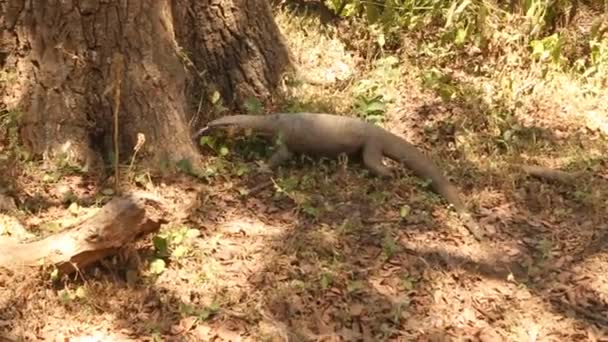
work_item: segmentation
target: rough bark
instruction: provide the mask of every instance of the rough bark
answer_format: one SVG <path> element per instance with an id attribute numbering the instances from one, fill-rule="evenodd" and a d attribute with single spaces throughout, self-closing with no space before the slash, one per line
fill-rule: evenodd
<path id="1" fill-rule="evenodd" d="M 119 142 L 121 161 L 125 163 L 137 141 L 138 133 L 143 133 L 146 141 L 138 156 L 152 165 L 188 158 L 192 160 L 197 154 L 187 122 L 193 111 L 189 104 L 199 103 L 201 93 L 215 85 L 227 103 L 251 95 L 267 98 L 278 83 L 281 69 L 288 63 L 286 50 L 280 41 L 280 36 L 265 0 L 231 0 L 227 1 L 165 0 L 92 0 L 70 1 L 0 0 L 0 66 L 4 76 L 9 75 L 11 82 L 0 82 L 0 109 L 21 111 L 21 141 L 36 155 L 53 157 L 58 155 L 97 166 L 101 156 L 107 158 L 112 149 L 113 107 L 119 99 Z"/>
<path id="2" fill-rule="evenodd" d="M 41 240 L 28 243 L 17 243 L 0 238 L 0 267 L 11 269 L 36 266 L 42 263 L 55 265 L 61 273 L 67 274 L 84 267 L 114 252 L 139 236 L 158 230 L 162 221 L 160 218 L 162 213 L 158 208 L 158 203 L 146 197 L 134 195 L 126 197 L 116 198 L 109 202 L 94 215 L 75 226 Z"/>
<path id="3" fill-rule="evenodd" d="M 188 56 L 200 73 L 189 73 L 188 91 L 189 97 L 197 102 L 201 96 L 210 97 L 214 91 L 219 91 L 225 104 L 238 105 L 248 97 L 269 98 L 280 83 L 282 74 L 290 64 L 290 58 L 282 36 L 272 18 L 271 8 L 266 0 L 204 0 L 200 1 L 186 0 L 175 0 L 173 4 L 173 12 L 176 18 L 181 18 L 175 26 L 176 38 L 185 51 L 189 51 Z"/>

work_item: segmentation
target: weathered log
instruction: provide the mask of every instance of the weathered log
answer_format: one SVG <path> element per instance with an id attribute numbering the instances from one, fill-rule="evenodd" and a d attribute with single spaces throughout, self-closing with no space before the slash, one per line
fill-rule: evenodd
<path id="1" fill-rule="evenodd" d="M 523 165 L 522 168 L 524 172 L 531 176 L 549 181 L 562 183 L 567 184 L 571 184 L 577 178 L 583 176 L 582 172 L 571 173 L 559 170 L 556 170 L 540 166 L 532 165 Z"/>
<path id="2" fill-rule="evenodd" d="M 112 254 L 128 243 L 145 234 L 158 230 L 163 222 L 162 218 L 162 209 L 159 210 L 159 203 L 147 196 L 135 195 L 130 195 L 113 199 L 92 216 L 77 224 L 57 234 L 52 235 L 40 240 L 27 243 L 20 243 L 4 239 L 0 240 L 0 267 L 11 269 L 36 266 L 44 264 L 55 265 L 61 274 L 67 274 L 80 269 L 104 257 Z"/>

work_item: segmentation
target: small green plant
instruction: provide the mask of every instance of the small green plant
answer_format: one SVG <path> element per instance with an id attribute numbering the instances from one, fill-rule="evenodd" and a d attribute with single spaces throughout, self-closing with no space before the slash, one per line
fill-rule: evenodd
<path id="1" fill-rule="evenodd" d="M 56 281 L 59 280 L 59 269 L 55 267 L 53 267 L 53 268 L 49 275 L 49 279 L 52 281 Z"/>
<path id="2" fill-rule="evenodd" d="M 227 156 L 230 152 L 229 148 L 223 142 L 216 138 L 212 136 L 201 136 L 199 140 L 200 147 L 201 146 L 205 146 L 210 148 L 219 155 L 223 157 Z"/>
<path id="3" fill-rule="evenodd" d="M 354 109 L 359 116 L 369 121 L 377 123 L 383 121 L 386 110 L 387 104 L 394 102 L 398 95 L 397 87 L 401 73 L 399 59 L 391 55 L 380 58 L 373 63 L 372 68 L 367 77 L 360 80 L 354 85 L 351 91 L 355 99 Z"/>
<path id="4" fill-rule="evenodd" d="M 410 214 L 412 209 L 411 208 L 409 205 L 403 205 L 400 209 L 399 214 L 402 219 L 404 219 L 408 218 Z"/>
<path id="5" fill-rule="evenodd" d="M 321 208 L 320 208 L 316 206 L 309 200 L 305 200 L 301 205 L 302 211 L 309 216 L 316 219 L 320 216 L 321 212 Z"/>
<path id="6" fill-rule="evenodd" d="M 561 53 L 563 44 L 563 38 L 558 34 L 556 33 L 541 39 L 531 41 L 530 44 L 532 51 L 531 55 L 532 59 L 541 63 L 550 63 L 556 65 L 560 65 L 564 60 L 564 59 Z"/>
<path id="7" fill-rule="evenodd" d="M 156 258 L 150 263 L 149 272 L 155 275 L 159 275 L 163 273 L 166 267 L 166 264 L 164 260 L 160 258 Z"/>
<path id="8" fill-rule="evenodd" d="M 5 147 L 11 150 L 15 149 L 18 145 L 18 141 L 19 135 L 18 130 L 23 114 L 22 112 L 17 110 L 3 111 L 0 110 L 0 138 L 4 137 L 8 142 L 8 146 Z"/>
<path id="9" fill-rule="evenodd" d="M 408 291 L 410 291 L 414 289 L 418 280 L 410 275 L 408 274 L 404 274 L 400 277 L 401 281 L 401 284 L 403 288 L 403 290 Z"/>
<path id="10" fill-rule="evenodd" d="M 407 310 L 410 305 L 410 298 L 406 298 L 393 304 L 391 319 L 392 320 L 394 324 L 399 324 L 407 313 Z"/>
<path id="11" fill-rule="evenodd" d="M 195 168 L 190 160 L 185 158 L 186 159 L 181 159 L 174 164 L 177 170 L 187 175 L 201 179 L 207 180 L 217 175 L 218 170 L 224 170 L 224 165 L 219 161 L 212 166 L 214 167 L 207 167 L 206 169 L 202 170 Z"/>
<path id="12" fill-rule="evenodd" d="M 325 290 L 329 288 L 333 284 L 334 280 L 334 276 L 330 273 L 326 272 L 323 272 L 320 277 L 320 279 L 319 281 L 321 289 Z"/>
<path id="13" fill-rule="evenodd" d="M 399 250 L 399 246 L 393 237 L 390 233 L 391 232 L 386 232 L 383 239 L 382 246 L 383 252 L 385 255 L 387 259 L 391 259 Z"/>
<path id="14" fill-rule="evenodd" d="M 190 175 L 194 175 L 195 173 L 194 169 L 190 160 L 188 159 L 182 159 L 178 161 L 177 160 L 176 165 L 177 169 L 185 173 Z"/>
<path id="15" fill-rule="evenodd" d="M 147 188 L 153 186 L 153 184 L 150 173 L 146 172 L 141 172 L 143 173 L 138 173 L 134 175 L 133 180 L 137 185 L 143 186 Z"/>
<path id="16" fill-rule="evenodd" d="M 251 114 L 262 114 L 264 108 L 262 102 L 256 98 L 254 97 L 249 97 L 244 101 L 243 105 L 247 112 Z"/>
<path id="17" fill-rule="evenodd" d="M 228 108 L 223 104 L 223 100 L 219 91 L 215 90 L 210 94 L 209 101 L 211 102 L 214 113 L 219 114 L 224 112 L 228 110 Z"/>
<path id="18" fill-rule="evenodd" d="M 287 177 L 282 177 L 276 180 L 275 185 L 275 195 L 285 195 L 287 196 L 297 190 L 299 185 L 299 179 L 294 176 Z"/>
<path id="19" fill-rule="evenodd" d="M 547 259 L 551 258 L 551 254 L 553 247 L 553 242 L 547 239 L 542 239 L 538 244 L 538 248 L 541 253 L 543 258 Z"/>
<path id="20" fill-rule="evenodd" d="M 0 70 L 0 83 L 12 84 L 16 81 L 18 77 L 18 73 L 14 71 Z"/>
<path id="21" fill-rule="evenodd" d="M 354 281 L 350 281 L 347 285 L 347 292 L 352 295 L 363 292 L 364 291 L 366 287 L 364 282 L 359 280 L 352 280 Z"/>
<path id="22" fill-rule="evenodd" d="M 214 315 L 218 313 L 220 309 L 220 305 L 216 302 L 211 303 L 210 305 L 201 307 L 201 308 L 188 304 L 181 302 L 179 309 L 180 313 L 185 316 L 192 316 L 196 317 L 199 321 L 206 321 Z"/>
<path id="23" fill-rule="evenodd" d="M 588 43 L 589 47 L 589 54 L 588 58 L 589 62 L 586 68 L 582 67 L 585 77 L 600 76 L 601 80 L 606 79 L 608 72 L 608 39 L 605 35 L 608 30 L 608 26 L 605 22 L 605 19 L 608 18 L 608 14 L 595 20 L 592 26 L 590 34 L 590 38 Z"/>
<path id="24" fill-rule="evenodd" d="M 75 297 L 67 290 L 63 289 L 59 291 L 58 292 L 58 299 L 61 304 L 66 305 L 72 302 L 74 302 L 73 301 Z"/>
<path id="25" fill-rule="evenodd" d="M 373 204 L 377 205 L 377 206 L 381 205 L 387 201 L 390 196 L 390 194 L 386 191 L 373 191 L 368 195 L 370 198 Z"/>
<path id="26" fill-rule="evenodd" d="M 157 235 L 152 238 L 155 253 L 154 258 L 150 265 L 150 271 L 154 274 L 159 274 L 163 272 L 166 267 L 165 259 L 178 260 L 188 255 L 190 251 L 190 246 L 193 240 L 201 234 L 197 229 L 193 229 L 183 226 L 181 227 L 174 228 Z"/>
<path id="27" fill-rule="evenodd" d="M 237 162 L 237 163 L 234 164 L 233 170 L 233 174 L 239 177 L 240 177 L 247 174 L 251 172 L 251 168 L 249 165 L 242 163 Z"/>
<path id="28" fill-rule="evenodd" d="M 46 222 L 48 223 L 44 223 L 39 227 L 40 231 L 42 231 L 48 233 L 57 233 L 63 230 L 64 227 L 59 223 L 57 222 Z"/>
<path id="29" fill-rule="evenodd" d="M 63 289 L 58 292 L 58 299 L 61 304 L 65 305 L 73 302 L 79 300 L 85 300 L 89 295 L 87 289 L 83 286 L 78 286 L 75 291 L 71 291 L 67 289 Z"/>
<path id="30" fill-rule="evenodd" d="M 324 208 L 316 204 L 312 197 L 300 189 L 301 183 L 296 177 L 292 176 L 285 178 L 281 178 L 275 181 L 273 179 L 275 191 L 274 199 L 278 199 L 284 196 L 290 199 L 300 211 L 314 219 L 317 219 L 322 213 L 325 208 Z"/>
<path id="31" fill-rule="evenodd" d="M 438 94 L 445 100 L 455 99 L 460 93 L 458 87 L 454 83 L 450 77 L 439 70 L 439 69 L 433 68 L 432 69 L 423 71 L 421 77 L 423 86 L 433 90 Z"/>
<path id="32" fill-rule="evenodd" d="M 356 100 L 355 105 L 355 109 L 358 115 L 363 118 L 370 122 L 375 123 L 380 123 L 384 120 L 384 116 L 386 109 L 385 103 L 382 100 L 382 96 L 376 96 L 372 98 L 367 98 L 363 96 L 359 96 Z"/>
<path id="33" fill-rule="evenodd" d="M 349 234 L 356 233 L 362 230 L 363 226 L 358 222 L 353 222 L 347 218 L 346 218 L 338 228 L 338 232 L 340 232 L 340 234 Z"/>

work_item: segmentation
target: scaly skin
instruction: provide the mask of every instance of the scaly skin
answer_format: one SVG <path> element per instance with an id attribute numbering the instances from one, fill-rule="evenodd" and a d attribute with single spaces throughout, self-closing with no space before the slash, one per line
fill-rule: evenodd
<path id="1" fill-rule="evenodd" d="M 348 155 L 361 154 L 363 162 L 370 171 L 379 176 L 389 177 L 393 174 L 382 162 L 382 157 L 387 157 L 397 162 L 405 164 L 409 168 L 418 176 L 432 181 L 431 185 L 435 191 L 443 196 L 453 205 L 457 212 L 468 217 L 466 225 L 476 238 L 481 239 L 481 233 L 470 219 L 465 204 L 461 199 L 458 191 L 443 174 L 436 165 L 412 144 L 380 127 L 356 118 L 329 114 L 305 113 L 278 113 L 267 115 L 238 115 L 226 116 L 210 122 L 199 134 L 204 130 L 215 127 L 224 126 L 235 126 L 247 129 L 251 129 L 264 135 L 278 137 L 280 142 L 279 147 L 270 160 L 270 166 L 274 168 L 290 158 L 295 153 L 317 156 L 335 157 L 343 153 Z"/>

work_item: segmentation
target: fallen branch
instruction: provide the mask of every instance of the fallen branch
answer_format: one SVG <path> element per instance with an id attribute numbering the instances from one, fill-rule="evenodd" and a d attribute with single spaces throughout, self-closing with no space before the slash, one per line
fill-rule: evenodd
<path id="1" fill-rule="evenodd" d="M 264 182 L 255 186 L 249 190 L 248 189 L 247 195 L 252 196 L 256 195 L 261 192 L 275 184 L 271 181 L 267 181 L 265 182 Z"/>
<path id="2" fill-rule="evenodd" d="M 589 320 L 594 322 L 601 326 L 608 327 L 608 318 L 607 318 L 601 314 L 598 314 L 577 305 L 573 305 L 563 298 L 551 298 L 550 301 L 565 309 L 569 309 L 582 316 Z"/>
<path id="3" fill-rule="evenodd" d="M 12 269 L 48 264 L 55 265 L 63 275 L 81 269 L 98 260 L 114 253 L 120 248 L 142 235 L 158 230 L 164 221 L 157 201 L 148 197 L 139 195 L 131 195 L 123 197 L 114 198 L 91 217 L 78 224 L 59 233 L 34 242 L 22 243 L 0 240 L 0 267 Z"/>
<path id="4" fill-rule="evenodd" d="M 540 166 L 530 165 L 523 165 L 522 167 L 523 171 L 532 176 L 535 177 L 546 180 L 558 182 L 566 184 L 571 184 L 574 180 L 582 175 L 582 172 L 570 173 L 564 171 L 556 170 Z"/>

